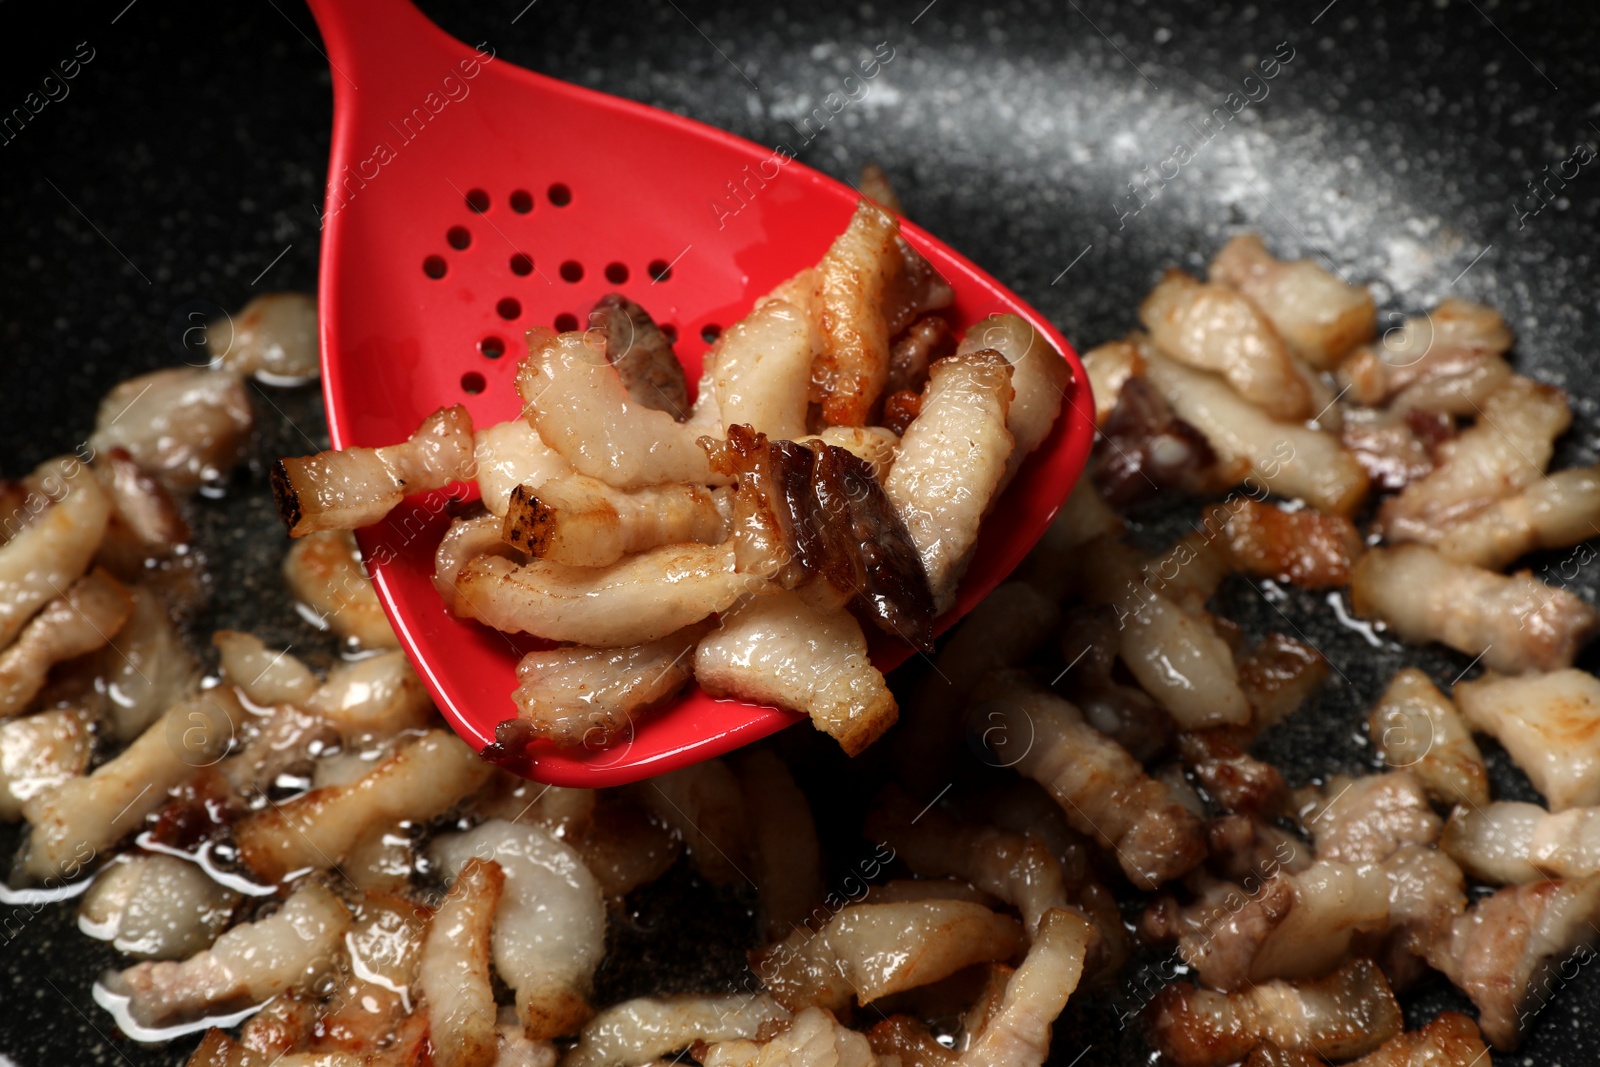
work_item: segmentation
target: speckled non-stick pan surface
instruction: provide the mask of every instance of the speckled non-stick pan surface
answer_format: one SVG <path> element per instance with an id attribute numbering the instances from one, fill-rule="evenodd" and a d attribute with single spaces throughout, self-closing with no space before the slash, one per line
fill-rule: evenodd
<path id="1" fill-rule="evenodd" d="M 1127 329 L 1136 302 L 1169 263 L 1197 267 L 1235 229 L 1256 228 L 1279 253 L 1321 258 L 1374 285 L 1386 315 L 1458 295 L 1494 303 L 1517 330 L 1519 365 L 1572 391 L 1579 416 L 1559 462 L 1597 459 L 1595 247 L 1600 243 L 1600 165 L 1574 150 L 1600 139 L 1600 17 L 1590 5 L 1466 0 L 1219 3 L 973 0 L 713 4 L 698 0 L 583 4 L 563 0 L 424 5 L 450 32 L 546 73 L 675 110 L 765 143 L 794 145 L 805 162 L 842 177 L 875 159 L 893 176 L 912 215 L 1012 286 L 1084 348 Z M 37 105 L 0 131 L 0 473 L 14 475 L 83 441 L 100 395 L 120 378 L 189 358 L 185 328 L 266 288 L 314 288 L 322 175 L 329 141 L 330 79 L 310 16 L 295 0 L 132 0 L 99 6 L 0 1 L 0 120 Z M 90 982 L 114 956 L 77 932 L 70 905 L 0 915 L 0 1065 L 180 1063 L 188 1047 L 144 1051 L 121 1039 L 89 997 Z M 1303 633 L 1337 668 L 1322 696 L 1264 742 L 1293 782 L 1367 766 L 1358 721 L 1403 654 L 1342 626 L 1321 596 L 1294 593 L 1278 604 L 1239 584 L 1226 608 L 1249 627 Z M 746 899 L 726 896 L 713 908 L 682 868 L 618 918 L 601 996 L 722 987 L 738 980 L 751 929 Z M 284 546 L 257 462 L 219 503 L 200 508 L 201 543 L 211 562 L 212 598 L 194 630 L 240 625 L 303 651 L 327 648 L 292 613 L 275 572 Z M 1573 1066 L 1600 1062 L 1600 979 L 1585 969 L 1542 1012 L 1524 1049 L 1496 1062 Z M 1134 1028 L 1116 1023 L 1137 990 L 1076 999 L 1059 1026 L 1055 1060 L 1065 1066 L 1145 1062 Z M 326 444 L 315 388 L 256 393 L 263 457 Z M 824 124 L 796 129 L 881 42 L 894 51 L 877 78 Z M 1413 1024 L 1463 999 L 1439 985 L 1410 998 Z M 1447 682 L 1468 664 L 1438 652 L 1408 655 Z M 1525 781 L 1492 751 L 1500 794 L 1530 798 Z M 1568 583 L 1592 598 L 1600 581 L 1591 564 Z M 640 160 L 640 182 L 672 160 Z M 1158 514 L 1142 534 L 1162 537 Z"/>

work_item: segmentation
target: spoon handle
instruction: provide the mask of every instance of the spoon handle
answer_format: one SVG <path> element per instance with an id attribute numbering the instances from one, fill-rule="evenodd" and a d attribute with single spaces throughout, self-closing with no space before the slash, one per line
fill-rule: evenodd
<path id="1" fill-rule="evenodd" d="M 474 51 L 439 28 L 411 0 L 307 0 L 320 32 L 332 75 L 337 113 L 359 110 L 372 116 L 378 107 L 391 108 L 409 103 L 421 105 L 427 91 L 437 89 L 439 81 Z"/>

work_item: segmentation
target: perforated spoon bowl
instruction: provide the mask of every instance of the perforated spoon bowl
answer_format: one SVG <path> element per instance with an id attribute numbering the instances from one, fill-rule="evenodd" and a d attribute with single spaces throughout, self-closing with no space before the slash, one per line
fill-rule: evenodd
<path id="1" fill-rule="evenodd" d="M 859 197 L 854 190 L 771 149 L 669 113 L 544 77 L 449 37 L 406 0 L 310 0 L 333 69 L 334 125 L 323 227 L 319 296 L 324 386 L 334 447 L 397 443 L 439 406 L 464 402 L 479 428 L 520 415 L 513 379 L 530 326 L 576 329 L 600 294 L 620 290 L 674 330 L 689 382 L 698 380 L 701 357 L 718 330 L 742 318 L 755 298 L 820 257 L 847 222 Z M 453 617 L 433 588 L 434 551 L 462 494 L 445 491 L 415 497 L 357 536 L 390 622 L 444 715 L 464 740 L 481 750 L 494 741 L 497 724 L 517 714 L 511 700 L 520 656 L 541 643 Z M 923 230 L 906 222 L 902 233 L 953 285 L 957 298 L 948 316 L 959 331 L 993 312 L 1015 312 L 1043 334 L 1075 371 L 1060 420 L 988 516 L 954 608 L 937 623 L 942 632 L 1004 579 L 1037 540 L 1083 469 L 1094 432 L 1093 408 L 1082 367 L 1065 339 L 1010 291 Z M 627 738 L 608 748 L 562 750 L 535 744 L 506 765 L 531 778 L 560 785 L 600 788 L 670 771 L 757 740 L 801 718 L 769 707 L 715 700 L 692 686 L 675 704 L 639 722 Z M 886 672 L 912 653 L 907 644 L 874 638 L 871 659 Z"/>

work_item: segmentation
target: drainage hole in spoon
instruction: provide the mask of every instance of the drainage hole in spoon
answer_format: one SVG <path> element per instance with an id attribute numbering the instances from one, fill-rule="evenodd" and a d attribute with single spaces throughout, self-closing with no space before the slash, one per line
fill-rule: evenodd
<path id="1" fill-rule="evenodd" d="M 610 283 L 618 285 L 625 283 L 629 277 L 629 270 L 622 262 L 612 262 L 605 267 L 605 276 Z"/>
<path id="2" fill-rule="evenodd" d="M 489 195 L 483 189 L 472 189 L 467 193 L 465 198 L 467 207 L 475 213 L 482 214 L 488 210 L 490 203 Z"/>
<path id="3" fill-rule="evenodd" d="M 671 265 L 665 260 L 657 259 L 650 262 L 648 272 L 654 283 L 665 282 L 671 278 Z"/>
<path id="4" fill-rule="evenodd" d="M 430 255 L 423 260 L 423 270 L 428 277 L 438 280 L 444 277 L 447 271 L 447 265 L 445 259 L 438 255 Z"/>
<path id="5" fill-rule="evenodd" d="M 479 395 L 486 389 L 486 381 L 482 374 L 470 370 L 461 376 L 461 386 L 463 391 L 470 395 Z"/>
<path id="6" fill-rule="evenodd" d="M 505 342 L 497 336 L 491 336 L 484 337 L 478 344 L 478 350 L 485 357 L 491 359 L 499 359 L 505 352 Z"/>
<path id="7" fill-rule="evenodd" d="M 576 316 L 568 313 L 563 313 L 558 315 L 554 321 L 555 330 L 562 333 L 573 331 L 577 329 L 578 321 Z"/>
<path id="8" fill-rule="evenodd" d="M 659 327 L 669 343 L 676 343 L 678 336 L 677 328 L 671 324 L 663 324 Z"/>
<path id="9" fill-rule="evenodd" d="M 512 297 L 501 298 L 496 306 L 496 310 L 500 317 L 508 321 L 513 320 L 519 317 L 522 309 L 519 301 Z"/>
<path id="10" fill-rule="evenodd" d="M 721 332 L 721 327 L 714 323 L 705 325 L 702 329 L 701 336 L 705 343 L 710 344 L 715 343 L 719 337 Z"/>
<path id="11" fill-rule="evenodd" d="M 559 207 L 567 206 L 571 202 L 572 194 L 569 187 L 563 183 L 553 183 L 548 190 L 548 196 L 552 204 Z"/>
<path id="12" fill-rule="evenodd" d="M 525 190 L 518 189 L 512 192 L 509 197 L 509 205 L 514 212 L 521 214 L 526 214 L 532 211 L 534 204 L 533 196 Z"/>
<path id="13" fill-rule="evenodd" d="M 471 245 L 471 234 L 464 226 L 453 226 L 447 232 L 447 240 L 451 247 L 457 250 L 464 250 Z"/>
<path id="14" fill-rule="evenodd" d="M 566 282 L 573 283 L 581 281 L 584 275 L 584 268 L 578 261 L 570 260 L 562 263 L 560 267 L 560 275 Z"/>
<path id="15" fill-rule="evenodd" d="M 520 276 L 527 276 L 532 272 L 534 265 L 532 258 L 521 252 L 514 254 L 510 259 L 510 268 L 513 274 Z"/>

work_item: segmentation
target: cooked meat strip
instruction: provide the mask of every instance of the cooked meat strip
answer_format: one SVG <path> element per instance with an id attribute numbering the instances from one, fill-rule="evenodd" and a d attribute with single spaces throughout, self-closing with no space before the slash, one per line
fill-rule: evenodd
<path id="1" fill-rule="evenodd" d="M 537 736 L 563 746 L 603 747 L 629 735 L 637 720 L 666 704 L 682 690 L 692 676 L 694 646 L 709 626 L 696 624 L 656 641 L 625 648 L 594 648 L 571 646 L 527 653 L 517 666 L 518 687 L 511 696 L 521 717 L 532 724 Z"/>
<path id="2" fill-rule="evenodd" d="M 1311 260 L 1281 261 L 1273 257 L 1255 234 L 1242 234 L 1231 239 L 1210 261 L 1209 280 L 1235 288 L 1258 306 L 1296 353 L 1316 367 L 1330 369 L 1349 349 L 1372 338 L 1376 316 L 1374 300 L 1367 289 L 1349 284 Z"/>
<path id="3" fill-rule="evenodd" d="M 241 895 L 213 879 L 195 863 L 160 853 L 133 852 L 121 855 L 99 873 L 79 907 L 79 928 L 91 936 L 108 941 L 119 951 L 136 959 L 181 960 L 210 947 L 228 924 Z"/>
<path id="4" fill-rule="evenodd" d="M 900 442 L 899 434 L 882 426 L 854 427 L 829 426 L 822 429 L 818 434 L 803 436 L 798 443 L 809 445 L 816 442 L 845 449 L 865 462 L 879 483 L 884 483 L 897 456 Z"/>
<path id="5" fill-rule="evenodd" d="M 435 553 L 434 587 L 449 610 L 459 614 L 457 601 L 459 573 L 471 560 L 488 555 L 497 555 L 517 563 L 526 562 L 526 556 L 514 549 L 503 540 L 504 519 L 490 512 L 453 518 Z"/>
<path id="6" fill-rule="evenodd" d="M 62 878 L 64 872 L 80 870 L 85 856 L 104 852 L 142 824 L 146 816 L 164 805 L 169 790 L 189 780 L 198 770 L 219 760 L 247 715 L 230 688 L 220 686 L 174 705 L 123 751 L 87 776 L 70 778 L 57 787 L 35 795 L 23 805 L 23 814 L 33 828 L 18 866 L 29 879 Z"/>
<path id="7" fill-rule="evenodd" d="M 291 292 L 270 292 L 253 298 L 236 315 L 227 315 L 209 325 L 205 332 L 205 342 L 215 361 L 222 367 L 235 373 L 252 375 L 265 384 L 279 386 L 299 385 L 313 380 L 320 375 L 319 333 L 316 298 L 312 294 Z"/>
<path id="8" fill-rule="evenodd" d="M 878 795 L 863 827 L 869 838 L 885 841 L 913 872 L 923 876 L 961 878 L 1018 910 L 1031 935 L 1036 935 L 1049 910 L 1070 908 L 1060 864 L 1039 836 L 967 824 L 940 807 L 922 805 L 892 785 Z"/>
<path id="9" fill-rule="evenodd" d="M 1338 588 L 1348 584 L 1352 565 L 1363 549 L 1359 532 L 1349 519 L 1308 508 L 1290 509 L 1241 496 L 1214 506 L 1206 512 L 1202 524 L 1207 530 L 1218 529 L 1236 570 L 1254 577 L 1272 579 L 1312 589 Z"/>
<path id="10" fill-rule="evenodd" d="M 1051 686 L 1080 708 L 1087 722 L 1127 750 L 1142 763 L 1149 762 L 1168 748 L 1176 731 L 1171 718 L 1143 689 L 1120 682 L 1114 675 L 1119 646 L 1114 609 L 1104 606 L 1094 609 L 1079 609 L 1069 614 L 1060 629 L 1059 646 L 1064 667 Z M 995 663 L 995 668 L 1015 665 L 1011 663 Z"/>
<path id="11" fill-rule="evenodd" d="M 736 993 L 720 995 L 688 995 L 672 997 L 641 997 L 628 1000 L 601 1011 L 583 1027 L 576 1044 L 563 1061 L 569 1067 L 627 1067 L 665 1057 L 699 1042 L 714 1043 L 753 1038 L 775 1025 L 788 1023 L 791 1014 L 768 995 Z"/>
<path id="12" fill-rule="evenodd" d="M 588 326 L 601 330 L 604 339 L 605 357 L 616 369 L 631 399 L 649 409 L 665 412 L 681 423 L 689 413 L 687 385 L 684 372 L 668 338 L 643 307 L 618 293 L 602 295 L 588 315 Z"/>
<path id="13" fill-rule="evenodd" d="M 1164 399 L 1143 376 L 1129 377 L 1121 387 L 1116 404 L 1101 424 L 1103 443 L 1093 474 L 1095 484 L 1111 506 L 1126 509 L 1168 490 L 1200 495 L 1222 487 L 1228 480 L 1217 468 L 1217 455 L 1198 429 L 1174 416 Z"/>
<path id="14" fill-rule="evenodd" d="M 880 1061 L 875 1057 L 865 1036 L 840 1024 L 829 1012 L 819 1008 L 806 1008 L 798 1013 L 787 1027 L 768 1039 L 737 1039 L 720 1041 L 706 1049 L 700 1059 L 704 1067 L 879 1067 Z"/>
<path id="15" fill-rule="evenodd" d="M 1499 801 L 1482 808 L 1457 808 L 1447 825 L 1443 846 L 1480 880 L 1521 884 L 1546 878 L 1576 878 L 1600 873 L 1600 807 L 1581 807 L 1550 814 L 1535 805 Z"/>
<path id="16" fill-rule="evenodd" d="M 1518 376 L 1484 400 L 1475 423 L 1442 449 L 1443 454 L 1433 472 L 1409 485 L 1381 506 L 1378 519 L 1382 534 L 1392 540 L 1436 541 L 1453 525 L 1482 512 L 1497 501 L 1522 491 L 1543 479 L 1556 439 L 1569 427 L 1572 415 L 1563 390 Z"/>
<path id="17" fill-rule="evenodd" d="M 66 707 L 41 712 L 0 724 L 0 821 L 13 822 L 21 817 L 24 804 L 87 771 L 91 753 L 93 716 L 81 708 Z"/>
<path id="18" fill-rule="evenodd" d="M 1225 811 L 1264 817 L 1277 815 L 1287 799 L 1287 788 L 1277 768 L 1252 756 L 1229 737 L 1225 728 L 1179 733 L 1178 749 L 1185 764 L 1210 797 Z"/>
<path id="19" fill-rule="evenodd" d="M 1550 816 L 1544 808 L 1532 803 L 1500 801 L 1481 805 L 1459 805 L 1452 813 L 1442 833 L 1440 848 L 1475 879 L 1491 884 L 1522 884 L 1543 880 L 1546 876 L 1529 860 L 1534 836 Z M 1584 812 L 1587 808 L 1573 808 L 1574 812 Z"/>
<path id="20" fill-rule="evenodd" d="M 1421 316 L 1410 316 L 1400 329 L 1386 332 L 1381 344 L 1355 350 L 1340 365 L 1337 373 L 1341 386 L 1349 387 L 1352 401 L 1368 405 L 1387 405 L 1400 410 L 1421 409 L 1468 415 L 1512 376 L 1503 356 L 1514 340 L 1502 317 L 1490 308 L 1453 298 Z"/>
<path id="21" fill-rule="evenodd" d="M 234 834 L 241 860 L 262 879 L 276 883 L 292 871 L 329 868 L 340 863 L 370 826 L 390 826 L 403 819 L 426 821 L 445 812 L 488 779 L 488 768 L 458 737 L 436 729 L 405 746 L 353 782 L 316 789 L 288 802 L 254 812 L 236 825 Z"/>
<path id="22" fill-rule="evenodd" d="M 383 611 L 352 536 L 346 531 L 322 531 L 304 537 L 291 545 L 283 563 L 282 572 L 289 589 L 319 628 L 332 628 L 334 632 L 364 648 L 397 648 L 399 643 Z"/>
<path id="23" fill-rule="evenodd" d="M 1011 958 L 1023 941 L 1018 923 L 977 904 L 956 900 L 925 900 L 915 902 L 849 905 L 836 913 L 821 930 L 797 929 L 784 940 L 752 954 L 752 965 L 773 997 L 792 1011 L 814 1006 L 837 1011 L 849 1005 L 853 997 L 864 1005 L 892 993 L 932 983 L 972 964 Z"/>
<path id="24" fill-rule="evenodd" d="M 951 357 L 934 364 L 923 396 L 921 412 L 902 436 L 901 449 L 884 489 L 903 520 L 922 559 L 938 614 L 944 614 L 954 603 L 956 590 L 976 541 L 981 520 L 991 506 L 1003 478 L 1012 447 L 1012 436 L 1006 425 L 1011 395 L 1011 364 L 990 349 Z"/>
<path id="25" fill-rule="evenodd" d="M 1382 867 L 1318 860 L 1302 870 L 1289 872 L 1280 866 L 1248 879 L 1238 887 L 1219 882 L 1208 886 L 1195 903 L 1183 909 L 1176 924 L 1180 954 L 1209 987 L 1230 991 L 1278 978 L 1294 980 L 1322 977 L 1345 962 L 1358 935 L 1387 930 L 1390 917 L 1390 882 Z"/>
<path id="26" fill-rule="evenodd" d="M 1320 789 L 1312 788 L 1297 793 L 1301 824 L 1314 839 L 1317 858 L 1352 864 L 1382 863 L 1408 844 L 1431 845 L 1438 840 L 1443 824 L 1429 804 L 1421 780 L 1404 769 L 1352 779 L 1341 775 L 1332 776 Z"/>
<path id="27" fill-rule="evenodd" d="M 1086 602 L 1111 605 L 1118 629 L 1120 658 L 1141 686 L 1170 713 L 1181 729 L 1197 729 L 1226 724 L 1242 725 L 1251 719 L 1250 705 L 1241 687 L 1232 651 L 1207 614 L 1187 609 L 1177 601 L 1191 599 L 1180 581 L 1194 578 L 1202 567 L 1204 546 L 1182 541 L 1168 556 L 1145 564 L 1130 547 L 1106 538 L 1085 550 L 1083 557 L 1094 562 L 1084 570 Z"/>
<path id="28" fill-rule="evenodd" d="M 815 270 L 809 305 L 822 345 L 812 369 L 813 399 L 821 402 L 823 417 L 832 424 L 864 425 L 876 404 L 888 375 L 889 360 L 891 288 L 907 266 L 899 245 L 897 219 L 866 200 L 860 202 L 846 229 L 834 242 Z"/>
<path id="29" fill-rule="evenodd" d="M 1498 570 L 1530 552 L 1542 549 L 1565 548 L 1596 536 L 1600 525 L 1600 467 L 1581 467 L 1556 472 L 1536 481 L 1520 492 L 1496 501 L 1467 519 L 1453 524 L 1434 536 L 1421 536 L 1446 558 Z"/>
<path id="30" fill-rule="evenodd" d="M 1396 673 L 1368 716 L 1368 729 L 1377 754 L 1388 768 L 1409 771 L 1416 775 L 1433 798 L 1445 804 L 1465 803 L 1479 807 L 1488 803 L 1487 771 L 1481 754 L 1457 708 L 1420 669 L 1406 667 Z"/>
<path id="31" fill-rule="evenodd" d="M 1054 426 L 1072 381 L 1072 371 L 1059 352 L 1031 325 L 1017 315 L 1002 313 L 980 320 L 967 331 L 957 351 L 959 356 L 985 350 L 998 352 L 1011 364 L 1013 395 L 1007 411 L 1006 426 L 1013 439 L 1013 446 L 1001 487 L 1009 483 L 1024 460 L 1044 442 Z"/>
<path id="32" fill-rule="evenodd" d="M 474 438 L 474 458 L 476 477 L 484 506 L 494 515 L 504 517 L 512 490 L 522 485 L 537 487 L 553 478 L 574 472 L 572 465 L 545 442 L 527 420 L 519 418 L 476 430 Z"/>
<path id="33" fill-rule="evenodd" d="M 1258 732 L 1284 720 L 1314 694 L 1329 674 L 1328 661 L 1317 649 L 1303 641 L 1276 632 L 1266 636 L 1237 659 L 1239 680 L 1251 709 L 1251 724 L 1248 732 Z"/>
<path id="34" fill-rule="evenodd" d="M 1350 601 L 1356 614 L 1382 620 L 1397 637 L 1417 643 L 1436 641 L 1481 660 L 1490 669 L 1506 672 L 1567 668 L 1600 623 L 1594 608 L 1567 590 L 1546 585 L 1525 572 L 1508 577 L 1478 567 L 1451 562 L 1422 545 L 1402 545 L 1394 548 L 1369 550 L 1353 570 Z"/>
<path id="35" fill-rule="evenodd" d="M 397 650 L 337 664 L 329 672 L 327 679 L 304 703 L 303 707 L 334 727 L 347 742 L 356 743 L 392 738 L 406 731 L 424 728 L 436 721 L 431 699 L 405 654 Z"/>
<path id="36" fill-rule="evenodd" d="M 1476 1021 L 1458 1012 L 1447 1011 L 1441 1013 L 1419 1030 L 1399 1034 L 1385 1042 L 1380 1048 L 1352 1063 L 1349 1067 L 1472 1067 L 1485 1061 L 1488 1054 Z"/>
<path id="37" fill-rule="evenodd" d="M 1076 830 L 1093 836 L 1103 847 L 1114 849 L 1123 872 L 1138 886 L 1149 889 L 1189 871 L 1205 858 L 1205 841 L 1200 821 L 1175 800 L 1168 787 L 1148 777 L 1127 752 L 1086 724 L 1075 707 L 1055 696 L 1003 676 L 993 676 L 980 687 L 985 697 L 969 713 L 969 728 L 979 735 L 997 763 L 1039 782 L 1050 792 Z"/>
<path id="38" fill-rule="evenodd" d="M 491 925 L 506 881 L 499 864 L 474 857 L 466 862 L 429 923 L 418 964 L 417 985 L 425 1002 L 434 1063 L 440 1067 L 494 1067 L 498 1052 L 495 1003 L 490 966 Z"/>
<path id="39" fill-rule="evenodd" d="M 721 616 L 721 627 L 702 640 L 695 653 L 694 675 L 703 689 L 712 695 L 770 704 L 811 717 L 814 726 L 836 739 L 848 755 L 859 754 L 895 722 L 899 709 L 880 672 L 869 662 L 865 637 L 855 619 L 844 611 L 818 612 L 794 593 L 749 596 Z"/>
<path id="40" fill-rule="evenodd" d="M 429 853 L 445 872 L 456 876 L 473 858 L 492 860 L 503 869 L 505 880 L 492 927 L 491 946 L 495 973 L 514 991 L 517 1015 L 530 1039 L 539 1040 L 573 1033 L 592 1014 L 587 1000 L 593 973 L 604 952 L 605 908 L 598 884 L 575 850 L 539 828 L 495 819 L 463 832 L 442 835 L 433 842 Z"/>
<path id="41" fill-rule="evenodd" d="M 473 426 L 464 405 L 437 410 L 425 419 L 407 441 L 379 448 L 356 447 L 322 452 L 309 457 L 283 457 L 271 467 L 272 489 L 279 514 L 292 538 L 327 530 L 351 530 L 377 524 L 408 495 L 443 488 L 453 482 L 470 479 L 475 472 Z"/>
<path id="42" fill-rule="evenodd" d="M 696 442 L 703 429 L 676 422 L 673 416 L 646 406 L 630 396 L 621 378 L 586 333 L 574 332 L 536 337 L 530 343 L 530 354 L 519 367 L 516 383 L 529 420 L 545 443 L 581 473 L 604 481 L 619 489 L 668 482 L 725 484 L 711 469 L 704 452 Z"/>
<path id="43" fill-rule="evenodd" d="M 885 632 L 901 638 L 923 651 L 931 651 L 935 606 L 928 575 L 905 522 L 864 461 L 842 448 L 824 445 L 818 449 L 811 486 L 815 517 L 824 539 L 823 576 L 837 586 L 846 566 L 854 604 Z"/>
<path id="44" fill-rule="evenodd" d="M 351 916 L 335 894 L 314 881 L 299 887 L 280 908 L 265 918 L 241 924 L 221 935 L 211 947 L 181 962 L 144 962 L 101 979 L 106 991 L 122 1003 L 112 1011 L 140 1026 L 155 1027 L 196 1019 L 219 1009 L 230 1010 L 264 1001 L 279 994 L 308 988 L 324 974 L 339 951 Z"/>
<path id="45" fill-rule="evenodd" d="M 156 561 L 170 560 L 179 549 L 191 542 L 192 532 L 171 492 L 156 478 L 142 469 L 125 449 L 114 448 L 95 457 L 94 468 L 103 488 L 112 501 L 113 508 L 105 536 L 97 554 L 99 561 L 122 580 L 137 580 Z"/>
<path id="46" fill-rule="evenodd" d="M 1131 340 L 1124 338 L 1103 343 L 1080 356 L 1089 380 L 1095 403 L 1096 425 L 1102 427 L 1120 402 L 1122 391 L 1130 380 L 1143 377 L 1145 370 L 1140 347 Z"/>
<path id="47" fill-rule="evenodd" d="M 266 706 L 284 704 L 304 705 L 318 689 L 319 683 L 310 668 L 286 649 L 278 652 L 271 652 L 260 639 L 251 634 L 225 630 L 213 633 L 212 643 L 219 651 L 221 669 L 230 682 L 252 703 Z"/>
<path id="48" fill-rule="evenodd" d="M 1341 431 L 1341 443 L 1356 459 L 1368 476 L 1374 487 L 1386 492 L 1396 492 L 1428 475 L 1435 468 L 1430 442 L 1417 432 L 1414 415 L 1426 413 L 1405 413 L 1353 406 L 1345 409 Z"/>
<path id="49" fill-rule="evenodd" d="M 1455 698 L 1463 716 L 1474 729 L 1494 735 L 1547 800 L 1552 811 L 1600 803 L 1600 679 L 1580 670 L 1566 669 L 1545 674 L 1531 673 L 1515 677 L 1492 674 L 1456 686 Z"/>
<path id="50" fill-rule="evenodd" d="M 56 664 L 94 651 L 109 643 L 130 616 L 134 604 L 127 588 L 107 572 L 98 568 L 71 585 L 30 620 L 11 645 L 0 654 L 0 718 L 15 715 L 26 709 L 45 683 L 48 673 Z"/>
<path id="51" fill-rule="evenodd" d="M 108 392 L 99 406 L 96 429 L 88 444 L 98 453 L 117 448 L 125 449 L 137 464 L 175 491 L 189 492 L 201 485 L 222 483 L 242 456 L 254 421 L 248 391 L 239 375 L 230 371 L 185 367 L 160 370 L 124 381 Z"/>
<path id="52" fill-rule="evenodd" d="M 1279 422 L 1241 398 L 1221 379 L 1178 363 L 1143 342 L 1140 349 L 1147 377 L 1179 417 L 1199 430 L 1217 453 L 1220 466 L 1236 481 L 1245 481 L 1248 489 L 1260 483 L 1281 496 L 1303 499 L 1322 512 L 1343 515 L 1353 514 L 1367 494 L 1368 478 L 1354 456 L 1342 447 L 1337 436 L 1296 423 Z"/>
<path id="53" fill-rule="evenodd" d="M 1191 367 L 1220 375 L 1240 397 L 1263 410 L 1270 418 L 1288 422 L 1310 418 L 1316 413 L 1312 393 L 1273 325 L 1245 296 L 1225 286 L 1203 283 L 1182 271 L 1170 270 L 1139 307 L 1140 318 L 1155 345 L 1173 359 Z"/>
<path id="54" fill-rule="evenodd" d="M 1155 1046 L 1178 1067 L 1220 1067 L 1240 1060 L 1266 1041 L 1286 1050 L 1308 1050 L 1339 1061 L 1371 1052 L 1404 1029 L 1400 1008 L 1381 971 L 1370 961 L 1362 959 L 1319 981 L 1293 984 L 1281 980 L 1263 983 L 1240 993 L 1222 994 L 1183 983 L 1167 986 L 1157 995 L 1148 1012 Z"/>
<path id="55" fill-rule="evenodd" d="M 1052 1025 L 1079 984 L 1088 950 L 1095 935 L 1094 926 L 1072 911 L 1053 910 L 1044 914 L 1026 958 L 1007 982 L 1001 1000 L 978 1033 L 971 1036 L 958 1064 L 981 1067 L 1041 1067 L 1050 1051 Z"/>
<path id="56" fill-rule="evenodd" d="M 622 560 L 606 568 L 586 568 L 536 559 L 523 564 L 488 555 L 469 561 L 457 582 L 457 612 L 505 632 L 525 632 L 556 641 L 569 641 L 601 648 L 627 647 L 659 640 L 714 613 L 726 611 L 759 580 L 734 570 L 734 546 L 691 543 L 663 546 Z"/>
<path id="57" fill-rule="evenodd" d="M 1541 882 L 1501 889 L 1476 903 L 1436 938 L 1427 960 L 1470 996 L 1479 1010 L 1479 1024 L 1491 1046 L 1506 1052 L 1519 1044 L 1529 1017 L 1547 1000 L 1552 970 L 1578 950 L 1587 950 L 1597 938 L 1595 921 L 1600 920 L 1600 879 L 1599 875 L 1574 880 Z"/>
<path id="58" fill-rule="evenodd" d="M 812 322 L 803 310 L 779 299 L 765 304 L 725 331 L 705 358 L 712 362 L 711 381 L 723 428 L 744 424 L 773 439 L 798 440 L 806 434 L 814 342 Z"/>
<path id="59" fill-rule="evenodd" d="M 31 480 L 35 487 L 28 495 L 24 510 L 36 516 L 0 547 L 0 649 L 10 644 L 32 616 L 85 573 L 106 530 L 113 504 L 90 469 L 68 456 L 48 461 L 35 469 Z"/>
<path id="60" fill-rule="evenodd" d="M 666 484 L 627 490 L 614 489 L 595 478 L 573 474 L 554 477 L 537 487 L 519 486 L 512 490 L 504 519 L 503 538 L 508 544 L 535 557 L 580 567 L 606 567 L 627 556 L 665 545 L 692 542 L 715 545 L 727 535 L 724 520 L 707 488 L 684 484 Z"/>

